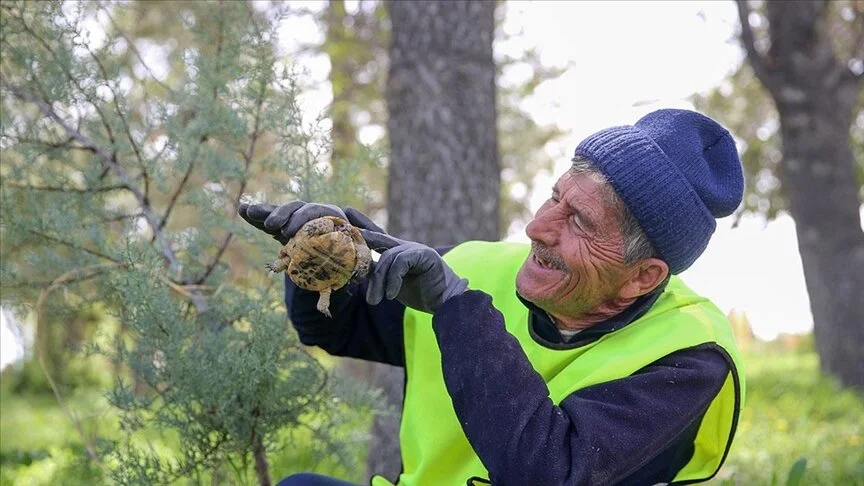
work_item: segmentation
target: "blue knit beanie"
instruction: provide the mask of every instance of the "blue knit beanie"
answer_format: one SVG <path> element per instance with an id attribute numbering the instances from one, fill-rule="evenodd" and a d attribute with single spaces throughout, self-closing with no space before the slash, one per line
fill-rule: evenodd
<path id="1" fill-rule="evenodd" d="M 600 131 L 583 140 L 576 149 L 575 154 L 588 159 L 607 177 L 611 185 L 639 223 L 659 255 L 669 265 L 671 274 L 677 274 L 685 270 L 701 255 L 716 227 L 715 218 L 727 216 L 734 212 L 742 200 L 744 184 L 741 165 L 732 136 L 714 120 L 693 111 L 673 109 L 663 109 L 644 116 L 633 126 L 614 127 Z"/>

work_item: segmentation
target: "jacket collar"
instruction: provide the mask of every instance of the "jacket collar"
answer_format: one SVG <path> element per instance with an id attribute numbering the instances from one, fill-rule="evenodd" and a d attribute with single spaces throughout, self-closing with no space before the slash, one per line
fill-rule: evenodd
<path id="1" fill-rule="evenodd" d="M 544 346 L 556 349 L 567 349 L 576 348 L 590 343 L 609 333 L 619 330 L 645 314 L 656 301 L 665 289 L 668 280 L 649 293 L 639 298 L 624 311 L 608 319 L 581 331 L 567 340 L 560 333 L 554 322 L 546 312 L 533 303 L 527 300 L 517 293 L 517 297 L 529 310 L 529 330 L 535 341 Z"/>

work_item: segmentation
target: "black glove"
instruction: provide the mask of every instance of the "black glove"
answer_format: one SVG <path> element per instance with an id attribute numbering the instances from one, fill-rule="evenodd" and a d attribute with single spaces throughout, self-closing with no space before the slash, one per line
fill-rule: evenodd
<path id="1" fill-rule="evenodd" d="M 308 203 L 301 201 L 294 201 L 278 207 L 268 204 L 257 204 L 253 205 L 241 204 L 238 212 L 243 219 L 257 228 L 271 235 L 283 245 L 308 221 L 325 216 L 334 216 L 348 220 L 346 214 L 337 206 L 328 204 Z"/>
<path id="2" fill-rule="evenodd" d="M 408 307 L 433 314 L 446 300 L 467 290 L 468 281 L 457 276 L 435 250 L 423 244 L 401 240 L 385 233 L 361 213 L 348 207 L 345 212 L 353 225 L 358 227 L 370 248 L 383 253 L 373 268 L 366 297 L 367 302 L 371 305 L 376 305 L 384 298 L 397 300 Z"/>

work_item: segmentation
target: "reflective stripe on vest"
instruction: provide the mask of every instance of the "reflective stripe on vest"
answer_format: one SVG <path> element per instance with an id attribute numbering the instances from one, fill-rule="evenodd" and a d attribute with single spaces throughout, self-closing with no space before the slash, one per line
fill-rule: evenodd
<path id="1" fill-rule="evenodd" d="M 679 350 L 701 346 L 712 346 L 724 355 L 732 371 L 705 414 L 694 442 L 695 450 L 691 459 L 675 477 L 675 483 L 684 484 L 708 479 L 718 471 L 730 448 L 743 398 L 743 370 L 731 330 L 725 317 L 711 302 L 695 294 L 676 277 L 672 277 L 665 291 L 645 315 L 621 329 L 575 349 L 551 349 L 538 344 L 529 334 L 529 311 L 515 296 L 515 278 L 530 249 L 528 245 L 512 243 L 466 242 L 450 250 L 444 258 L 457 274 L 469 279 L 469 289 L 481 290 L 492 296 L 494 306 L 504 315 L 507 330 L 517 338 L 533 366 L 546 380 L 551 400 L 556 404 L 576 390 L 628 376 L 663 357 Z M 440 351 L 431 325 L 431 315 L 408 309 L 404 318 L 406 371 L 408 376 L 400 435 L 403 469 L 398 485 L 463 485 L 471 478 L 489 478 L 488 473 L 468 442 L 457 419 L 443 380 Z M 392 484 L 379 476 L 371 482 L 375 486 Z M 656 451 L 644 451 L 646 463 Z"/>

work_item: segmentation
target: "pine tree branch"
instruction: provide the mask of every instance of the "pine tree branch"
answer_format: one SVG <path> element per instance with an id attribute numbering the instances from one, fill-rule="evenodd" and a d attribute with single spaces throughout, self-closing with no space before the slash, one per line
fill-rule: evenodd
<path id="1" fill-rule="evenodd" d="M 232 212 L 232 217 L 236 217 L 241 198 L 248 182 L 248 174 L 253 158 L 256 144 L 261 135 L 261 129 L 260 125 L 262 109 L 267 89 L 266 83 L 261 82 L 259 88 L 256 101 L 256 108 L 252 132 L 249 136 L 249 144 L 247 150 L 243 153 L 244 165 L 244 170 L 238 191 L 237 196 L 233 201 L 234 205 Z M 218 264 L 233 237 L 233 232 L 228 232 L 221 242 L 218 250 L 213 259 L 207 264 L 201 277 L 192 281 L 191 283 L 200 284 L 206 280 Z M 218 53 L 221 48 L 221 42 L 217 53 L 217 70 L 218 68 Z M 217 94 L 214 89 L 214 102 Z M 256 31 L 259 36 L 261 35 L 260 31 Z M 220 42 L 221 40 L 221 29 L 220 31 Z M 255 25 L 254 20 L 251 21 Z"/>
<path id="2" fill-rule="evenodd" d="M 260 124 L 261 114 L 266 86 L 263 82 L 257 101 L 256 111 L 252 133 L 249 136 L 249 145 L 247 151 L 243 154 L 244 164 L 244 170 L 237 196 L 233 201 L 234 205 L 232 213 L 232 217 L 236 217 L 237 211 L 239 207 L 240 200 L 245 190 L 248 180 L 247 175 L 251 165 L 256 144 L 261 135 Z M 229 231 L 225 237 L 224 237 L 214 258 L 208 263 L 202 276 L 192 281 L 195 284 L 201 284 L 206 280 L 218 264 L 233 237 L 233 233 Z"/>
<path id="3" fill-rule="evenodd" d="M 749 17 L 751 10 L 748 4 L 748 0 L 735 0 L 737 7 L 739 21 L 741 29 L 741 39 L 751 66 L 759 79 L 769 91 L 774 92 L 777 86 L 777 82 L 772 68 L 770 59 L 759 53 L 755 46 L 755 41 L 752 28 L 749 22 Z"/>
<path id="4" fill-rule="evenodd" d="M 191 159 L 188 167 L 178 187 L 172 195 L 168 205 L 160 221 L 159 226 L 160 231 L 166 225 L 170 215 L 178 199 L 191 175 L 203 144 L 209 137 L 206 133 L 201 136 L 194 155 Z M 216 59 L 215 73 L 217 77 L 221 69 L 221 54 L 223 47 L 223 29 L 224 25 L 223 18 L 223 11 L 220 4 L 219 11 L 220 14 L 215 57 Z M 218 85 L 214 83 L 212 94 L 212 102 L 215 103 L 218 99 Z"/>
<path id="5" fill-rule="evenodd" d="M 70 138 L 62 142 L 51 142 L 39 139 L 34 139 L 11 136 L 15 143 L 21 144 L 42 146 L 48 149 L 79 150 L 90 152 L 94 152 L 91 148 L 72 145 L 74 139 Z"/>
<path id="6" fill-rule="evenodd" d="M 75 193 L 95 193 L 106 192 L 116 190 L 127 189 L 124 185 L 105 186 L 94 188 L 80 188 L 56 186 L 36 186 L 23 184 L 19 184 L 12 182 L 5 182 L 5 186 L 19 189 L 23 189 L 35 191 L 62 192 Z"/>
<path id="7" fill-rule="evenodd" d="M 107 71 L 101 59 L 85 44 L 84 46 L 98 67 L 105 82 L 104 84 L 110 91 L 112 95 L 112 104 L 115 108 L 115 112 L 119 118 L 122 124 L 124 132 L 132 148 L 136 158 L 141 168 L 144 185 L 144 195 L 145 199 L 149 199 L 149 177 L 146 164 L 144 160 L 139 147 L 133 136 L 131 128 L 119 104 L 119 97 L 117 92 L 112 84 Z"/>
<path id="8" fill-rule="evenodd" d="M 118 117 L 122 124 L 123 129 L 138 162 L 141 167 L 144 186 L 143 192 L 145 200 L 149 199 L 149 178 L 147 168 L 138 145 L 134 138 L 131 128 L 119 104 L 119 97 L 117 92 L 112 83 L 106 67 L 99 56 L 91 49 L 89 44 L 85 42 L 78 45 L 83 46 L 96 64 L 103 79 L 105 87 L 111 92 L 112 104 Z M 69 27 L 73 26 L 63 13 L 63 17 Z"/>
<path id="9" fill-rule="evenodd" d="M 81 85 L 78 80 L 69 70 L 67 65 L 61 60 L 56 52 L 46 40 L 38 34 L 26 23 L 22 17 L 14 15 L 9 16 L 18 21 L 22 28 L 46 50 L 52 57 L 57 65 L 60 66 L 68 81 L 74 85 L 95 110 L 98 114 L 112 146 L 116 143 L 113 131 L 107 117 L 98 104 L 94 102 Z"/>
<path id="10" fill-rule="evenodd" d="M 172 268 L 178 268 L 178 261 L 166 237 L 159 227 L 157 219 L 149 202 L 140 189 L 133 184 L 132 180 L 126 171 L 116 160 L 114 155 L 108 153 L 79 131 L 68 125 L 46 101 L 16 86 L 5 83 L 0 80 L 0 84 L 10 90 L 15 96 L 21 100 L 34 103 L 45 116 L 55 121 L 69 136 L 77 141 L 84 147 L 90 148 L 117 177 L 121 182 L 136 198 L 144 216 L 153 231 L 160 246 L 163 255 Z"/>
<path id="11" fill-rule="evenodd" d="M 173 192 L 168 204 L 162 217 L 159 222 L 158 228 L 161 230 L 165 227 L 169 218 L 180 195 L 183 191 L 192 173 L 200 151 L 201 142 L 197 147 L 194 155 L 190 161 L 188 166 L 176 190 Z M 203 136 L 202 138 L 202 144 L 203 142 Z"/>
<path id="12" fill-rule="evenodd" d="M 100 4 L 100 10 L 105 13 L 118 35 L 123 38 L 129 48 L 153 80 L 170 94 L 175 96 L 176 92 L 167 85 L 158 79 L 143 58 L 143 57 L 135 45 L 123 32 L 108 10 L 104 6 L 104 4 Z"/>
<path id="13" fill-rule="evenodd" d="M 100 252 L 96 250 L 90 249 L 68 241 L 31 229 L 27 229 L 28 232 L 34 235 L 47 240 L 72 248 L 109 261 L 115 264 L 123 264 L 122 261 L 109 255 Z"/>
<path id="14" fill-rule="evenodd" d="M 40 232 L 36 230 L 28 229 L 27 231 L 39 237 L 68 247 L 109 261 L 111 266 L 116 266 L 129 267 L 126 263 L 120 260 L 98 251 Z M 201 289 L 206 289 L 207 287 L 196 285 L 186 285 L 175 282 L 169 278 L 159 274 L 158 278 L 161 280 L 173 290 L 192 302 L 198 303 L 204 297 L 199 293 Z M 133 268 L 140 268 L 140 265 L 134 264 Z M 64 280 L 60 283 L 65 283 L 69 280 Z"/>
<path id="15" fill-rule="evenodd" d="M 218 264 L 227 248 L 233 236 L 233 233 L 229 232 L 223 239 L 216 254 L 206 267 L 204 272 L 201 276 L 190 283 L 195 285 L 201 285 L 209 276 Z"/>

